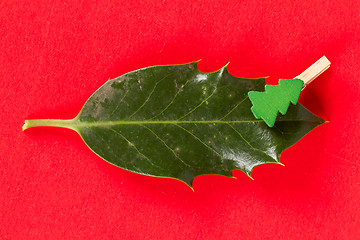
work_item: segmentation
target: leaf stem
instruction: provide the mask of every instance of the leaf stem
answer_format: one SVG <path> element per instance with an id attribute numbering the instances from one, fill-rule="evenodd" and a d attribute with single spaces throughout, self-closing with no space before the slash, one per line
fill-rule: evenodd
<path id="1" fill-rule="evenodd" d="M 22 126 L 22 130 L 24 131 L 29 128 L 34 127 L 59 127 L 71 129 L 76 131 L 75 126 L 75 119 L 76 121 L 75 117 L 74 119 L 63 120 L 59 119 L 39 119 L 29 120 L 25 120 L 25 124 Z"/>

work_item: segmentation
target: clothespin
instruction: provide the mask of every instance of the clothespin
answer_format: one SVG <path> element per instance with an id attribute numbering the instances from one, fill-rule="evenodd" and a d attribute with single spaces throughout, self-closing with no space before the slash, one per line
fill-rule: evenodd
<path id="1" fill-rule="evenodd" d="M 330 62 L 326 57 L 327 56 L 323 56 L 303 72 L 301 74 L 294 78 L 295 79 L 301 79 L 304 83 L 303 89 L 304 88 L 309 84 L 316 78 L 329 68 L 331 63 Z"/>

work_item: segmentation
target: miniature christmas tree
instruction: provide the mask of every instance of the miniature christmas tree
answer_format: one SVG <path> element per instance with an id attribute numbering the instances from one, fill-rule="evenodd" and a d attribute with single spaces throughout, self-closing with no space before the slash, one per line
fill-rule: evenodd
<path id="1" fill-rule="evenodd" d="M 286 113 L 290 103 L 296 104 L 298 100 L 301 90 L 310 83 L 317 77 L 330 67 L 330 61 L 324 56 L 323 56 L 302 73 L 294 79 L 279 79 L 279 85 L 265 85 L 265 92 L 250 91 L 248 95 L 253 105 L 251 109 L 256 119 L 262 118 L 269 127 L 273 127 L 276 120 L 277 114 L 278 111 L 284 115 Z"/>
<path id="2" fill-rule="evenodd" d="M 253 105 L 251 110 L 256 118 L 258 119 L 262 118 L 269 127 L 273 127 L 278 113 L 279 112 L 284 115 L 287 111 L 290 104 L 291 103 L 295 105 L 299 99 L 300 93 L 303 87 L 304 83 L 301 79 L 280 79 L 278 85 L 265 85 L 265 92 L 249 91 L 248 95 Z"/>

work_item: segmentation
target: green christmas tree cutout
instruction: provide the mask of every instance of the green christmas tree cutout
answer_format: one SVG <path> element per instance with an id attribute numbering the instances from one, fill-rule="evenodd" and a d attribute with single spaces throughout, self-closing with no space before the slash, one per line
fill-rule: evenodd
<path id="1" fill-rule="evenodd" d="M 252 91 L 248 92 L 249 99 L 250 99 L 253 105 L 251 109 L 256 119 L 263 119 L 269 127 L 273 127 L 275 123 L 278 111 L 279 112 L 284 115 L 286 113 L 290 103 L 297 104 L 300 94 L 304 84 L 303 80 L 297 79 L 279 79 L 279 85 L 265 85 L 265 92 Z"/>

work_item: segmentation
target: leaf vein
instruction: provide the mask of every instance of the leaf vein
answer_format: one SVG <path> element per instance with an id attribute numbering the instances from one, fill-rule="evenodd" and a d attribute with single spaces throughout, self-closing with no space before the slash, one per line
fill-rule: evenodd
<path id="1" fill-rule="evenodd" d="M 114 114 L 118 109 L 119 108 L 121 103 L 122 103 L 124 99 L 127 95 L 129 91 L 129 89 L 127 89 L 127 90 L 122 98 L 121 98 L 116 107 L 106 119 L 104 119 L 104 121 L 109 119 L 110 117 L 114 115 Z"/>
<path id="2" fill-rule="evenodd" d="M 128 117 L 123 120 L 125 120 L 129 119 L 135 115 L 139 110 L 143 108 L 145 104 L 149 101 L 151 97 L 158 85 L 158 84 L 171 75 L 173 74 L 171 73 L 167 75 L 160 80 L 156 82 L 152 90 L 141 106 L 133 113 Z"/>
<path id="3" fill-rule="evenodd" d="M 134 143 L 133 143 L 129 140 L 123 135 L 112 128 L 110 128 L 111 132 L 112 130 L 113 132 L 121 137 L 129 144 L 142 156 L 152 165 L 163 170 L 165 170 L 165 169 L 155 164 L 145 155 L 141 152 L 140 151 L 135 145 Z"/>
<path id="4" fill-rule="evenodd" d="M 272 158 L 271 156 L 270 156 L 265 152 L 262 150 L 258 148 L 253 147 L 250 143 L 250 142 L 245 139 L 241 133 L 234 128 L 231 124 L 227 123 L 225 123 L 229 126 L 245 141 L 253 150 L 258 151 L 259 151 Z M 275 161 L 276 159 L 273 158 Z"/>
<path id="5" fill-rule="evenodd" d="M 102 136 L 96 133 L 93 129 L 88 129 L 90 130 L 99 138 L 101 139 L 111 152 L 112 154 L 116 156 L 117 155 L 113 150 L 112 148 Z"/>
<path id="6" fill-rule="evenodd" d="M 230 121 L 210 120 L 205 120 L 195 121 L 197 120 L 189 121 L 168 120 L 160 121 L 149 121 L 145 120 L 141 121 L 125 121 L 121 120 L 117 121 L 107 121 L 89 122 L 83 121 L 85 122 L 76 122 L 73 124 L 69 124 L 69 126 L 73 126 L 72 127 L 77 129 L 85 127 L 98 126 L 105 126 L 126 125 L 131 125 L 152 124 L 157 124 L 155 125 L 162 124 L 224 124 L 228 123 L 232 124 L 237 123 L 254 123 L 265 122 L 261 119 L 254 119 L 252 120 L 237 120 L 239 121 L 234 120 Z M 314 123 L 318 122 L 316 121 L 306 120 L 288 119 L 284 119 L 282 120 L 278 120 L 275 122 L 296 122 L 300 121 Z"/>
<path id="7" fill-rule="evenodd" d="M 149 131 L 164 144 L 166 148 L 168 148 L 178 160 L 180 160 L 184 165 L 190 167 L 194 167 L 192 166 L 184 161 L 184 160 L 180 158 L 172 148 L 166 144 L 165 140 L 164 140 L 160 137 L 152 130 L 146 126 L 142 125 L 145 128 Z"/>
<path id="8" fill-rule="evenodd" d="M 211 94 L 199 104 L 191 110 L 188 113 L 181 117 L 176 120 L 180 120 L 184 118 L 193 112 L 198 108 L 209 99 L 214 95 L 217 89 L 216 87 Z"/>
<path id="9" fill-rule="evenodd" d="M 229 111 L 229 112 L 219 119 L 220 120 L 222 120 L 232 113 L 237 107 L 245 101 L 248 97 L 247 95 L 243 100 L 239 102 L 236 106 Z"/>
<path id="10" fill-rule="evenodd" d="M 185 128 L 184 128 L 177 124 L 173 124 L 183 130 L 189 134 L 201 143 L 206 147 L 213 151 L 215 153 L 222 159 L 223 159 L 225 158 L 214 149 L 205 143 L 198 137 L 194 134 Z"/>
<path id="11" fill-rule="evenodd" d="M 159 113 L 151 118 L 150 119 L 150 120 L 155 118 L 162 114 L 164 112 L 172 105 L 179 94 L 183 89 L 183 87 L 187 85 L 187 83 L 191 80 L 187 80 L 182 88 L 179 89 L 175 95 L 170 103 Z"/>

